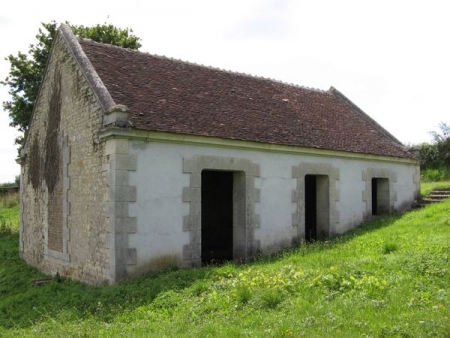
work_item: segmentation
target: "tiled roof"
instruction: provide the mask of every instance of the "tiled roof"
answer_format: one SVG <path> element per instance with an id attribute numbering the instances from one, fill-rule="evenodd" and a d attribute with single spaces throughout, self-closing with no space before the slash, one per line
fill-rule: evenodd
<path id="1" fill-rule="evenodd" d="M 315 148 L 400 157 L 413 157 L 402 144 L 336 90 L 322 91 L 310 89 L 261 78 L 230 72 L 98 43 L 87 40 L 79 39 L 79 43 L 116 104 L 126 105 L 131 111 L 129 119 L 131 128 L 195 135 Z"/>

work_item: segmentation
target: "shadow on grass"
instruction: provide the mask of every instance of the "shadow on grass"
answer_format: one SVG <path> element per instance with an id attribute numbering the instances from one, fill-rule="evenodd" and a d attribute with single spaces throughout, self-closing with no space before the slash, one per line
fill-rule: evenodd
<path id="1" fill-rule="evenodd" d="M 44 318 L 56 318 L 61 312 L 69 312 L 73 320 L 85 319 L 90 316 L 94 316 L 99 320 L 110 322 L 116 316 L 150 303 L 161 293 L 170 290 L 175 291 L 190 287 L 194 283 L 205 278 L 212 268 L 181 269 L 156 273 L 149 273 L 117 285 L 90 286 L 79 282 L 67 280 L 59 282 L 55 281 L 38 287 L 31 285 L 31 280 L 46 277 L 42 273 L 26 264 L 19 256 L 18 249 L 18 234 L 0 234 L 0 329 L 17 328 L 25 328 L 30 326 Z"/>
<path id="2" fill-rule="evenodd" d="M 16 232 L 11 234 L 0 234 L 0 328 L 27 328 L 45 317 L 56 318 L 62 312 L 70 312 L 72 320 L 82 320 L 94 315 L 97 320 L 109 322 L 119 315 L 145 305 L 151 304 L 157 296 L 164 292 L 181 290 L 188 288 L 211 275 L 216 266 L 174 270 L 155 273 L 149 273 L 117 285 L 92 286 L 73 281 L 54 282 L 38 287 L 31 286 L 31 280 L 44 277 L 39 271 L 26 265 L 19 257 L 18 248 L 18 236 Z M 367 222 L 347 233 L 325 241 L 312 243 L 301 243 L 299 247 L 294 248 L 269 256 L 260 256 L 248 264 L 262 264 L 280 260 L 291 254 L 295 254 L 302 250 L 302 255 L 322 250 L 332 249 L 356 238 L 392 225 L 403 216 L 395 216 L 383 217 Z"/>
<path id="3" fill-rule="evenodd" d="M 287 256 L 293 254 L 300 254 L 303 256 L 314 253 L 318 251 L 324 251 L 333 249 L 359 237 L 366 235 L 381 229 L 386 228 L 392 225 L 405 215 L 392 215 L 388 216 L 381 216 L 369 221 L 363 223 L 357 227 L 343 234 L 324 240 L 320 240 L 308 242 L 304 241 L 300 242 L 297 246 L 280 251 L 271 255 L 260 255 L 251 262 L 259 264 L 276 262 L 283 259 Z"/>

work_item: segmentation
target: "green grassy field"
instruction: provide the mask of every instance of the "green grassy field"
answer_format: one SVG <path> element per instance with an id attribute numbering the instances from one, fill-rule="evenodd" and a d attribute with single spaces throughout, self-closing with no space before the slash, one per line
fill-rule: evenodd
<path id="1" fill-rule="evenodd" d="M 431 193 L 431 191 L 435 189 L 446 188 L 450 188 L 450 181 L 441 181 L 439 182 L 422 182 L 421 185 L 421 196 L 425 196 Z"/>
<path id="2" fill-rule="evenodd" d="M 18 240 L 17 227 L 3 229 L 0 234 L 0 336 L 41 337 L 99 337 L 122 336 L 155 337 L 416 337 L 450 337 L 450 200 L 402 215 L 382 218 L 364 224 L 350 233 L 328 241 L 306 244 L 271 257 L 262 257 L 246 265 L 227 264 L 222 266 L 199 269 L 181 269 L 149 274 L 119 285 L 89 286 L 73 281 L 55 281 L 39 287 L 31 286 L 31 280 L 45 277 L 36 270 L 27 266 L 18 257 Z M 10 208 L 0 208 L 0 216 L 18 213 Z"/>

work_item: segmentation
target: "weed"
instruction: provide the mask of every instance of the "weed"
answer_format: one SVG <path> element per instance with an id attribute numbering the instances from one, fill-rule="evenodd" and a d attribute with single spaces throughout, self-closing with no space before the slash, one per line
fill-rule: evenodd
<path id="1" fill-rule="evenodd" d="M 191 287 L 191 290 L 193 295 L 198 296 L 209 289 L 209 285 L 206 281 L 202 280 L 198 280 L 200 281 L 196 281 Z"/>
<path id="2" fill-rule="evenodd" d="M 251 297 L 251 292 L 250 288 L 245 286 L 242 286 L 237 289 L 237 295 L 239 303 L 243 304 L 247 304 L 250 301 Z"/>
<path id="3" fill-rule="evenodd" d="M 444 167 L 442 167 L 438 169 L 427 169 L 422 171 L 421 174 L 421 181 L 426 182 L 433 182 L 446 181 L 450 180 L 450 168 Z"/>
<path id="4" fill-rule="evenodd" d="M 398 244 L 394 242 L 390 241 L 383 243 L 382 252 L 384 254 L 389 254 L 397 250 L 398 248 Z"/>
<path id="5" fill-rule="evenodd" d="M 5 217 L 1 216 L 0 217 L 0 234 L 10 234 L 11 232 L 11 227 L 10 223 L 8 223 Z"/>
<path id="6" fill-rule="evenodd" d="M 259 297 L 260 297 L 262 307 L 265 308 L 274 309 L 284 300 L 284 296 L 281 291 L 272 289 L 268 289 L 263 291 L 262 291 Z"/>
<path id="7" fill-rule="evenodd" d="M 221 277 L 227 278 L 232 277 L 235 275 L 236 271 L 236 267 L 233 262 L 228 262 L 223 265 L 216 268 L 215 271 L 216 276 Z"/>

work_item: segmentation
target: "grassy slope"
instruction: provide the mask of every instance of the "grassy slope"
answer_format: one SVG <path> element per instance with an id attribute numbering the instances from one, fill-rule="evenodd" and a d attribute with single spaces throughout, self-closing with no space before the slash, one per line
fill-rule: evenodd
<path id="1" fill-rule="evenodd" d="M 188 269 L 147 275 L 119 285 L 90 287 L 76 282 L 51 283 L 40 287 L 31 287 L 30 279 L 43 277 L 37 270 L 27 267 L 17 256 L 17 232 L 0 234 L 0 335 L 13 336 L 119 336 L 186 336 L 205 337 L 209 336 L 232 337 L 256 336 L 267 337 L 320 337 L 332 335 L 337 337 L 370 336 L 403 337 L 430 336 L 445 337 L 450 331 L 450 199 L 448 201 L 400 216 L 381 219 L 368 223 L 346 235 L 330 241 L 308 245 L 242 266 L 227 265 L 202 269 Z"/>
<path id="2" fill-rule="evenodd" d="M 441 181 L 439 182 L 422 182 L 421 185 L 421 195 L 424 196 L 428 195 L 430 194 L 432 190 L 442 188 L 450 188 L 450 181 Z"/>

